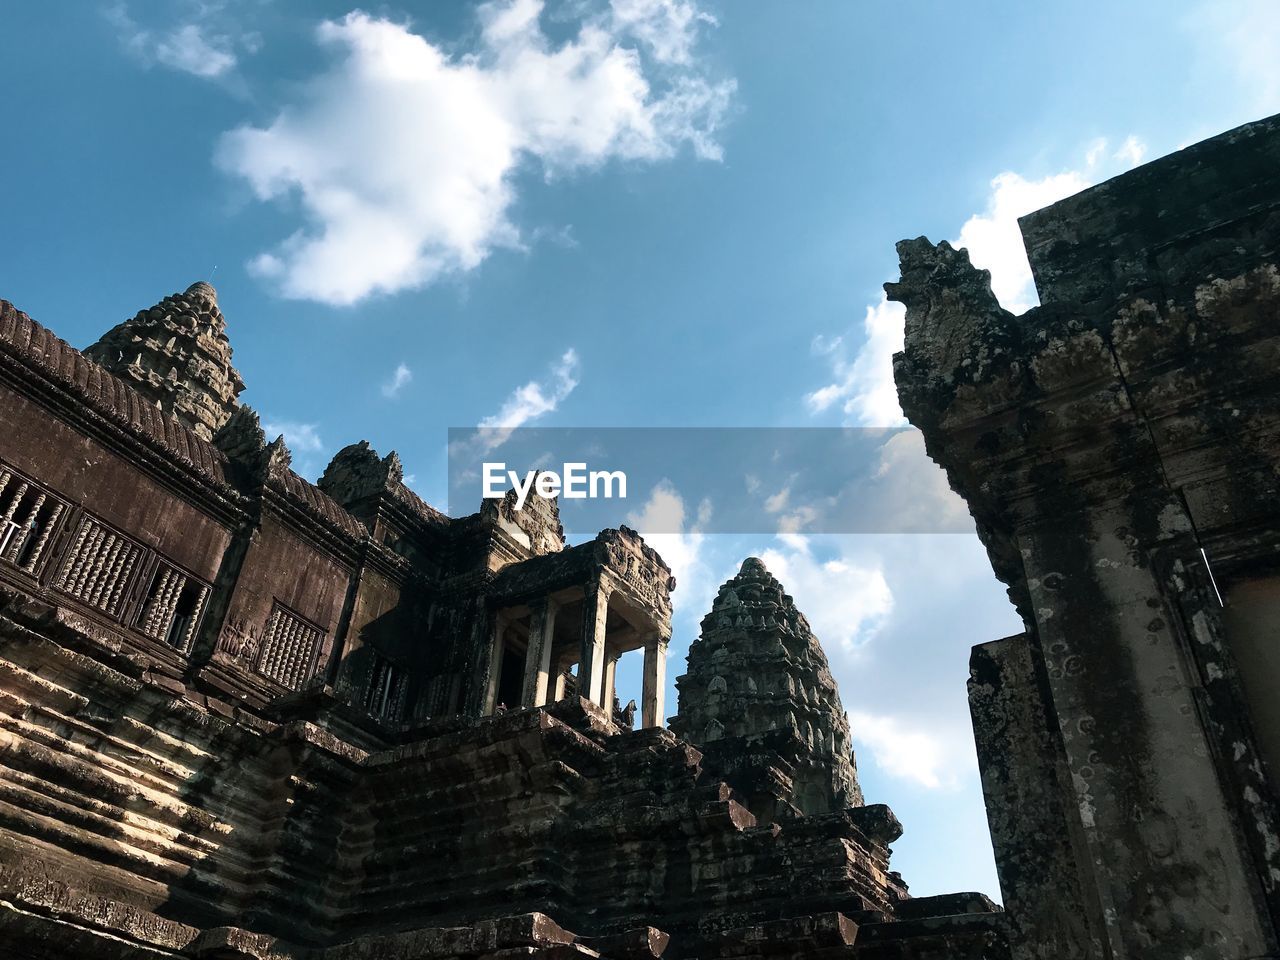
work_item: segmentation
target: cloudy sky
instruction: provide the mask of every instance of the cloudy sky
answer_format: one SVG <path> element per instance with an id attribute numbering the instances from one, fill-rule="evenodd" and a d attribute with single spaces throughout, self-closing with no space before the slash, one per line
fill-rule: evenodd
<path id="1" fill-rule="evenodd" d="M 1021 214 L 1234 125 L 1280 110 L 1280 11 L 1271 0 L 1044 4 L 908 2 L 665 0 L 496 0 L 490 3 L 286 4 L 278 0 L 128 1 L 98 6 L 60 0 L 4 6 L 1 182 L 0 293 L 80 347 L 140 308 L 201 278 L 217 285 L 249 401 L 290 444 L 299 470 L 314 479 L 337 448 L 360 438 L 400 453 L 417 490 L 443 507 L 448 426 L 886 426 L 900 423 L 888 359 L 901 340 L 901 313 L 879 291 L 897 273 L 893 242 L 921 234 L 966 244 L 1009 309 L 1036 303 L 1014 221 Z M 968 648 L 1019 628 L 971 535 L 842 536 L 698 534 L 706 508 L 665 485 L 635 494 L 618 519 L 689 532 L 652 538 L 679 573 L 673 677 L 718 584 L 754 552 L 784 581 L 823 639 L 849 710 L 867 799 L 891 804 L 907 827 L 894 861 L 918 895 L 970 888 L 997 894 L 965 704 Z M 947 509 L 945 488 L 908 442 L 894 463 L 921 498 Z M 624 664 L 624 699 L 637 676 Z"/>

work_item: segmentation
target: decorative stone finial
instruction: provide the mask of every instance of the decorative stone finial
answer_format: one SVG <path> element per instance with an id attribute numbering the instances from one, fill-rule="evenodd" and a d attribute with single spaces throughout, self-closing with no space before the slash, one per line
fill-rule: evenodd
<path id="1" fill-rule="evenodd" d="M 217 295 L 216 290 L 209 282 L 201 280 L 192 284 L 185 290 L 185 295 L 189 297 L 200 297 L 217 304 Z"/>
<path id="2" fill-rule="evenodd" d="M 904 354 L 929 367 L 932 376 L 949 377 L 961 366 L 981 365 L 991 359 L 985 354 L 997 354 L 1017 338 L 1018 330 L 1012 314 L 1002 308 L 992 290 L 990 271 L 973 266 L 966 248 L 955 249 L 946 240 L 935 245 L 924 236 L 897 243 L 902 279 L 884 284 L 887 299 L 905 304 Z"/>

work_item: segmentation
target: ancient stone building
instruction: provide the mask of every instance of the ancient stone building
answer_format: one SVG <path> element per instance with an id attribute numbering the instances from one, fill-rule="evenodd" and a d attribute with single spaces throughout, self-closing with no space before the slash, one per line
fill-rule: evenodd
<path id="1" fill-rule="evenodd" d="M 792 602 L 756 560 L 722 590 L 682 683 L 678 735 L 661 725 L 673 578 L 660 556 L 625 526 L 567 546 L 553 501 L 486 501 L 475 515 L 447 518 L 405 487 L 398 458 L 357 442 L 338 453 L 315 485 L 294 473 L 283 439 L 268 441 L 254 412 L 236 401 L 240 388 L 214 289 L 201 282 L 114 329 L 84 355 L 0 300 L 0 956 L 22 960 L 161 958 L 336 960 L 719 957 L 1003 958 L 1004 915 L 978 894 L 912 899 L 887 861 L 900 827 L 885 806 L 863 806 L 851 760 L 848 728 L 820 648 Z M 619 656 L 645 651 L 640 726 L 614 704 L 613 673 Z"/>
<path id="2" fill-rule="evenodd" d="M 1280 117 L 1272 117 L 1192 146 L 1025 217 L 1021 225 L 1042 305 L 1016 318 L 995 301 L 987 272 L 973 268 L 965 252 L 920 238 L 899 244 L 903 278 L 885 289 L 907 307 L 906 345 L 894 363 L 902 406 L 969 505 L 994 566 L 1025 624 L 1025 632 L 974 649 L 970 697 L 993 841 L 1016 958 L 1251 958 L 1280 956 L 1280 827 L 1275 778 L 1280 775 L 1280 567 L 1280 379 Z"/>
<path id="3" fill-rule="evenodd" d="M 808 814 L 826 813 L 863 804 L 853 759 L 848 720 L 821 646 L 791 598 L 757 558 L 748 558 L 737 575 L 720 587 L 711 612 L 702 621 L 702 635 L 690 646 L 688 673 L 676 681 L 680 694 L 680 714 L 671 720 L 671 730 L 701 749 L 705 766 L 714 770 L 743 795 L 753 814 L 765 821 L 780 816 L 779 801 Z"/>

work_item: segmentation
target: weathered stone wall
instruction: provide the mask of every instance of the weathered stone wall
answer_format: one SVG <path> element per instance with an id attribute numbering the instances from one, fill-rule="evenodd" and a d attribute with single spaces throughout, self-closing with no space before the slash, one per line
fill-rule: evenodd
<path id="1" fill-rule="evenodd" d="M 992 843 L 1016 956 L 1037 960 L 1083 960 L 1104 955 L 1100 931 L 1090 927 L 1098 918 L 1097 906 L 1086 901 L 1089 894 L 1079 875 L 1091 866 L 1075 859 L 1081 826 L 1066 801 L 1072 787 L 1060 744 L 1053 731 L 1057 720 L 1046 712 L 1045 678 L 1037 674 L 1038 657 L 1025 633 L 975 647 L 970 662 L 969 697 Z"/>
<path id="2" fill-rule="evenodd" d="M 212 579 L 217 573 L 218 562 L 231 540 L 231 526 L 226 517 L 211 516 L 173 488 L 173 478 L 144 469 L 104 443 L 53 415 L 47 408 L 0 381 L 0 430 L 4 437 L 0 460 L 56 491 L 67 500 L 121 530 L 135 532 L 138 539 L 204 579 Z M 72 518 L 69 511 L 63 519 L 64 528 Z"/>
<path id="3" fill-rule="evenodd" d="M 996 848 L 1022 956 L 1215 957 L 1274 956 L 1280 859 L 1274 787 L 1260 757 L 1219 598 L 1238 580 L 1272 575 L 1276 553 L 1277 400 L 1280 198 L 1272 172 L 1280 160 L 1280 119 L 1272 118 L 1184 150 L 1023 219 L 1024 230 L 1043 305 L 1015 318 L 994 301 L 986 272 L 973 269 L 964 252 L 919 240 L 900 243 L 903 280 L 885 288 L 907 306 L 906 348 L 894 361 L 902 405 L 958 491 L 966 497 L 997 572 L 1025 620 L 1027 664 L 1012 649 L 975 655 L 974 704 Z M 1034 781 L 1059 794 L 1067 829 L 1054 831 L 1051 807 L 1030 818 L 1016 804 Z M 1085 923 L 1065 925 L 1052 919 L 1075 888 Z M 1012 881 L 1030 863 L 1051 872 L 1030 888 Z M 1001 728 L 992 711 L 1012 708 L 1017 726 Z M 1070 852 L 1046 843 L 1046 832 L 1069 840 Z M 1060 761 L 1067 777 L 1044 779 Z"/>
<path id="4" fill-rule="evenodd" d="M 400 747 L 366 753 L 309 722 L 276 724 L 212 699 L 200 704 L 156 686 L 129 660 L 113 666 L 72 649 L 84 640 L 79 624 L 49 625 L 50 608 L 8 594 L 2 616 L 0 742 L 0 873 L 8 906 L 0 911 L 0 939 L 44 959 L 79 955 L 68 922 L 90 942 L 130 943 L 169 955 L 199 956 L 200 932 L 227 926 L 261 935 L 264 951 L 245 956 L 316 957 L 322 945 L 376 940 L 391 931 L 476 926 L 483 921 L 542 912 L 575 931 L 582 942 L 635 939 L 637 929 L 660 925 L 673 957 L 704 955 L 714 944 L 754 943 L 753 926 L 791 920 L 781 946 L 810 957 L 809 924 L 840 915 L 842 949 L 886 939 L 898 950 L 869 956 L 929 956 L 910 951 L 910 935 L 990 957 L 1001 935 L 988 906 L 941 905 L 961 916 L 944 924 L 924 904 L 900 931 L 880 933 L 905 893 L 888 871 L 882 807 L 758 824 L 727 786 L 703 775 L 698 752 L 661 729 L 621 734 L 593 705 L 570 702 L 478 721 L 461 718 L 425 726 Z"/>

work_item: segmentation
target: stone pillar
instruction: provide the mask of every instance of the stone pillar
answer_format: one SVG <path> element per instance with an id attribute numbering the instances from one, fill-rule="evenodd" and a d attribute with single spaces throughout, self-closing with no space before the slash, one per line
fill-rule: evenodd
<path id="1" fill-rule="evenodd" d="M 554 703 L 564 699 L 566 692 L 567 679 L 565 673 L 561 671 L 557 673 L 555 680 Z"/>
<path id="2" fill-rule="evenodd" d="M 611 712 L 615 698 L 615 689 L 616 669 L 618 660 L 618 656 L 606 655 L 605 675 L 603 689 L 603 704 L 607 710 Z"/>
<path id="3" fill-rule="evenodd" d="M 507 624 L 507 617 L 500 611 L 494 618 L 494 623 L 491 654 L 489 660 L 488 684 L 485 699 L 484 715 L 493 715 L 497 705 L 497 700 L 505 649 L 504 641 Z"/>
<path id="4" fill-rule="evenodd" d="M 663 726 L 667 645 L 669 638 L 656 635 L 647 641 L 644 650 L 644 665 L 642 703 L 642 726 L 646 728 Z"/>
<path id="5" fill-rule="evenodd" d="M 604 703 L 605 655 L 605 635 L 608 604 L 611 588 L 606 582 L 596 580 L 586 586 L 583 607 L 582 634 L 578 674 L 578 695 L 608 709 L 612 706 Z"/>
<path id="6" fill-rule="evenodd" d="M 551 666 L 550 662 L 555 620 L 559 605 L 548 598 L 542 598 L 532 604 L 529 636 L 521 703 L 526 708 L 546 705 Z"/>
<path id="7" fill-rule="evenodd" d="M 1085 845 L 1073 808 L 1063 801 L 1073 793 L 1056 723 L 1050 716 L 1051 705 L 1045 702 L 1045 677 L 1031 638 L 1025 633 L 974 647 L 970 661 L 969 699 L 992 845 L 1011 934 L 1011 960 L 1087 960 L 1108 955 L 1101 942 L 1105 931 L 1090 927 L 1099 911 L 1082 884 L 1076 851 Z"/>

